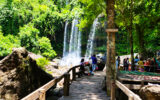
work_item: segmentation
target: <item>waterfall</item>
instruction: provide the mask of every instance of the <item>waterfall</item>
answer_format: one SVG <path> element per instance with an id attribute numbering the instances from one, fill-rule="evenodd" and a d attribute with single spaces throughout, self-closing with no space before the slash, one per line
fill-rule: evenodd
<path id="1" fill-rule="evenodd" d="M 67 50 L 66 52 L 67 46 L 66 47 L 67 43 L 67 32 L 68 24 L 68 20 L 67 22 L 66 20 L 65 25 L 64 38 L 63 46 L 64 44 L 63 49 L 63 57 L 66 56 Z"/>
<path id="2" fill-rule="evenodd" d="M 81 31 L 79 31 L 78 38 L 78 43 L 77 54 L 80 58 L 81 54 Z"/>
<path id="3" fill-rule="evenodd" d="M 75 51 L 75 47 L 77 46 L 77 36 L 78 28 L 75 26 L 78 24 L 78 20 L 74 19 L 72 22 L 72 29 L 70 37 L 69 51 L 69 53 L 71 53 Z"/>
<path id="4" fill-rule="evenodd" d="M 85 59 L 89 60 L 87 59 L 89 59 L 89 56 L 90 58 L 93 52 L 93 44 L 96 30 L 96 27 L 98 23 L 98 19 L 97 17 L 94 21 L 90 31 L 89 37 L 87 45 L 87 49 L 85 55 Z"/>
<path id="5" fill-rule="evenodd" d="M 64 55 L 60 63 L 60 66 L 71 66 L 80 64 L 81 54 L 81 33 L 76 25 L 78 24 L 78 20 L 76 19 L 75 18 L 72 22 L 72 26 L 71 31 L 69 45 L 69 49 L 68 53 L 66 49 L 67 47 L 67 42 L 66 44 L 67 40 L 67 27 L 68 23 L 67 22 L 65 26 L 64 39 L 64 49 L 63 53 Z"/>

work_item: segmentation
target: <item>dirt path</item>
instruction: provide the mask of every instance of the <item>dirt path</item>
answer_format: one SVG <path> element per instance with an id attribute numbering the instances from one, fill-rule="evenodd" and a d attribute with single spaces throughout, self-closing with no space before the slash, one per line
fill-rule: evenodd
<path id="1" fill-rule="evenodd" d="M 58 100 L 108 100 L 110 99 L 106 96 L 106 92 L 101 89 L 101 84 L 104 78 L 104 74 L 105 76 L 104 72 L 96 72 L 94 76 L 84 76 L 81 78 L 77 78 L 77 80 L 73 82 L 72 83 L 70 86 L 70 96 L 66 97 L 63 97 Z"/>

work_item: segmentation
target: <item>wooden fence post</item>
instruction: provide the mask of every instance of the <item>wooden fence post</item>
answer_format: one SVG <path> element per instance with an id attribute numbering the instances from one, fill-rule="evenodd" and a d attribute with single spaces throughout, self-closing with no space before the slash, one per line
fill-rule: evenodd
<path id="1" fill-rule="evenodd" d="M 116 85 L 115 84 L 115 80 L 111 80 L 111 100 L 115 100 L 115 89 Z"/>
<path id="2" fill-rule="evenodd" d="M 72 70 L 72 80 L 76 80 L 76 71 L 74 67 Z"/>
<path id="3" fill-rule="evenodd" d="M 129 94 L 131 95 L 127 98 L 130 98 L 127 100 L 134 100 L 134 99 L 133 95 Z"/>
<path id="4" fill-rule="evenodd" d="M 70 74 L 68 73 L 67 72 L 64 76 L 64 90 L 63 88 L 64 92 L 64 96 L 69 96 L 69 91 L 70 79 Z"/>
<path id="5" fill-rule="evenodd" d="M 45 89 L 40 89 L 40 95 L 39 100 L 45 100 L 45 96 L 46 92 Z"/>

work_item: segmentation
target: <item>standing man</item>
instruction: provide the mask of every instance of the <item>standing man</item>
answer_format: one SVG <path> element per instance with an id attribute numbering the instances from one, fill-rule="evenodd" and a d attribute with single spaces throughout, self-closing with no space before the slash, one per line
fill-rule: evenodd
<path id="1" fill-rule="evenodd" d="M 92 72 L 94 72 L 97 66 L 97 59 L 95 55 L 95 54 L 91 57 L 92 61 L 92 69 L 91 74 L 95 74 Z"/>

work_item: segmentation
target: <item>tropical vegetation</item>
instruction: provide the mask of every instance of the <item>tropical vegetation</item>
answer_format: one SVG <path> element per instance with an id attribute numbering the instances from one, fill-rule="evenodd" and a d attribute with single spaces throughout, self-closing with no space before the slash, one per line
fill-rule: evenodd
<path id="1" fill-rule="evenodd" d="M 78 26 L 81 30 L 83 35 L 82 36 L 82 48 L 85 48 L 87 42 L 86 38 L 86 34 L 88 35 L 92 24 L 95 18 L 99 17 L 99 21 L 101 25 L 97 31 L 97 37 L 106 37 L 100 33 L 105 33 L 107 17 L 106 10 L 106 0 L 0 0 L 0 56 L 3 57 L 11 53 L 12 48 L 17 47 L 25 47 L 28 51 L 43 55 L 43 56 L 51 59 L 58 55 L 62 55 L 63 43 L 63 36 L 65 21 L 71 22 L 74 18 L 80 19 Z M 116 28 L 120 29 L 116 35 L 116 55 L 130 54 L 130 46 L 133 45 L 133 51 L 141 53 L 143 56 L 150 55 L 154 54 L 157 50 L 160 50 L 160 5 L 159 0 L 115 0 L 115 20 Z M 104 45 L 97 48 L 96 51 L 105 51 L 106 49 Z M 103 38 L 104 41 L 107 38 Z M 129 36 L 132 35 L 132 38 Z M 133 41 L 132 43 L 129 41 Z"/>

